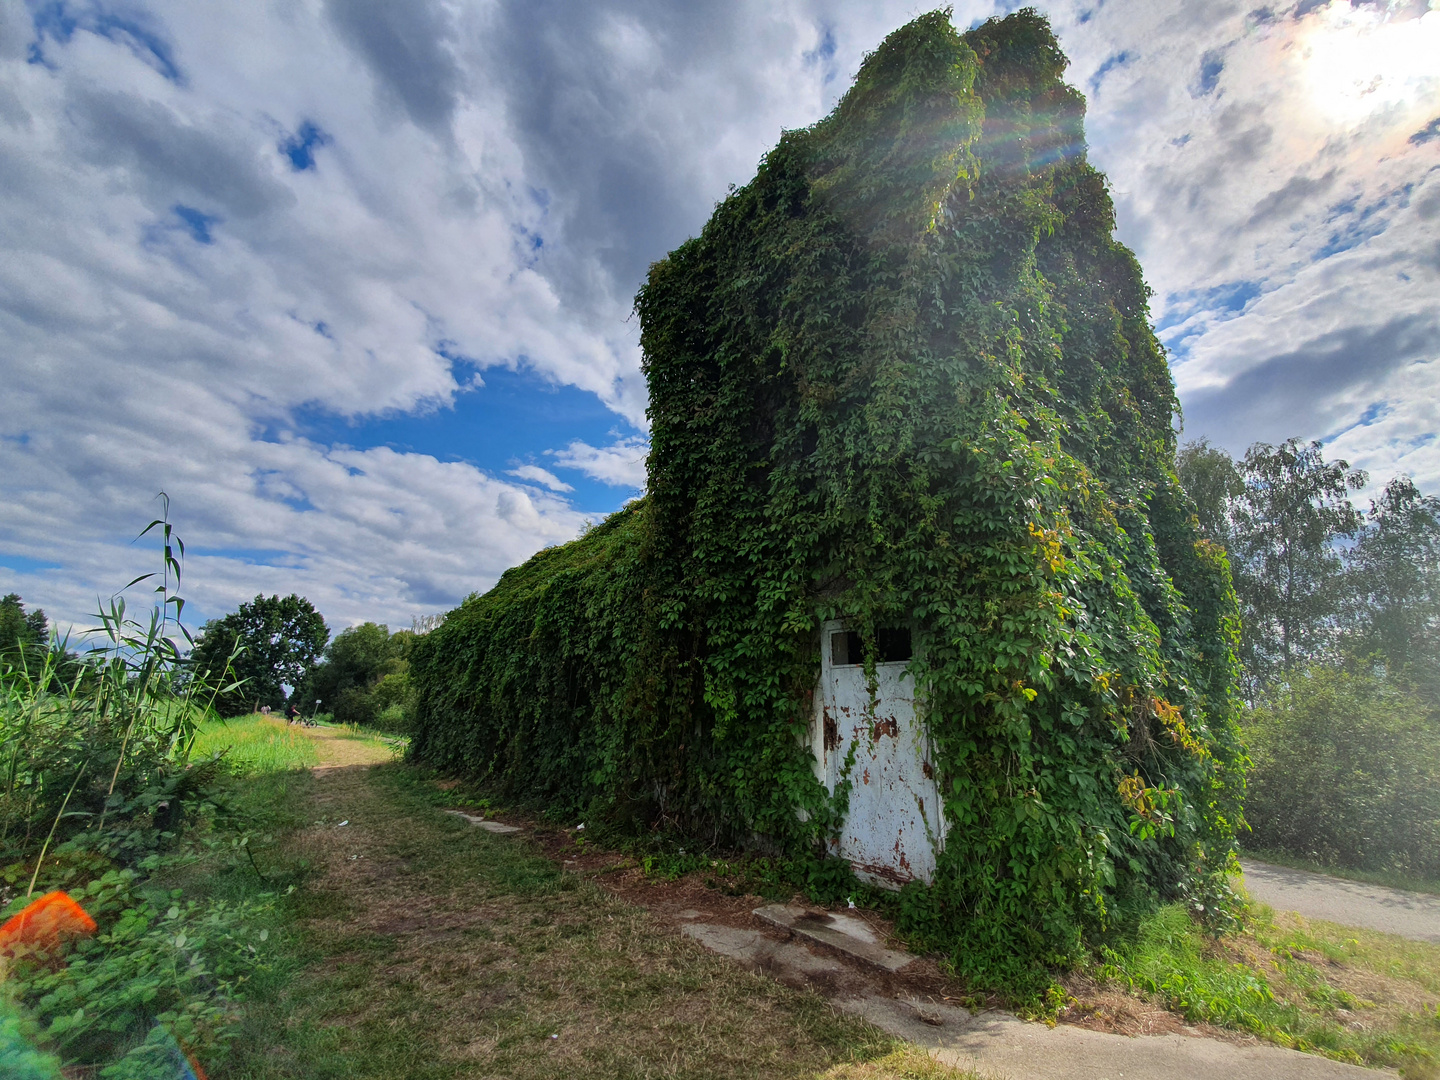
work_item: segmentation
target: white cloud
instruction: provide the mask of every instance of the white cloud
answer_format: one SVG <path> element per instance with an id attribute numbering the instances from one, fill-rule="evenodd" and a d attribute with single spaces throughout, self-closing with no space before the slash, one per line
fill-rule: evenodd
<path id="1" fill-rule="evenodd" d="M 649 449 L 648 442 L 639 438 L 620 439 L 606 447 L 595 447 L 577 439 L 562 451 L 550 451 L 559 467 L 580 470 L 592 478 L 613 486 L 643 489 L 646 483 L 646 461 Z"/>
<path id="2" fill-rule="evenodd" d="M 1110 68 L 1091 95 L 1088 126 L 1092 160 L 1107 172 L 1116 198 L 1120 239 L 1135 248 L 1155 293 L 1153 311 L 1170 343 L 1189 438 L 1205 434 L 1237 454 L 1255 440 L 1333 438 L 1332 453 L 1348 455 L 1383 479 L 1408 468 L 1427 489 L 1440 487 L 1440 462 L 1425 447 L 1436 431 L 1429 403 L 1440 390 L 1440 232 L 1430 200 L 1440 207 L 1440 141 L 1412 142 L 1440 101 L 1440 69 L 1427 60 L 1440 33 L 1440 10 L 1416 17 L 1415 5 L 1321 5 L 1306 12 L 1213 0 L 1207 3 L 1106 6 L 1082 24 L 1070 8 L 1058 8 L 1057 28 L 1071 56 L 1076 84 L 1086 83 L 1111 58 L 1126 54 L 1126 62 Z"/>
<path id="3" fill-rule="evenodd" d="M 507 474 L 542 485 L 552 491 L 561 492 L 569 492 L 574 490 L 573 486 L 564 482 L 547 470 L 538 466 L 527 464 L 508 471 Z"/>
<path id="4" fill-rule="evenodd" d="M 36 7 L 0 0 L 0 503 L 0 588 L 80 622 L 95 594 L 150 568 L 150 556 L 129 541 L 166 489 L 191 552 L 188 591 L 212 615 L 260 591 L 304 592 L 336 623 L 439 611 L 583 524 L 558 475 L 537 465 L 453 462 L 403 448 L 328 446 L 306 435 L 305 414 L 355 418 L 446 410 L 483 369 L 501 365 L 592 394 L 634 431 L 645 430 L 645 390 L 630 299 L 650 263 L 699 230 L 728 183 L 744 183 L 782 130 L 817 121 L 844 90 L 866 51 L 916 12 L 911 4 L 606 2 L 455 5 L 424 0 L 306 0 L 284 4 L 131 4 L 125 11 L 145 35 L 108 31 L 104 3 Z M 1188 418 L 1238 450 L 1251 438 L 1320 437 L 1378 475 L 1406 467 L 1431 488 L 1440 483 L 1434 331 L 1440 273 L 1440 139 L 1408 141 L 1432 119 L 1436 72 L 1423 65 L 1368 74 L 1355 56 L 1424 56 L 1440 17 L 1335 2 L 1304 15 L 1227 0 L 1049 5 L 1076 84 L 1090 94 L 1090 154 L 1112 179 L 1122 239 L 1138 250 L 1171 341 Z M 563 434 L 546 462 L 620 488 L 644 488 L 645 440 Z M 957 26 L 994 10 L 975 0 L 957 5 Z"/>

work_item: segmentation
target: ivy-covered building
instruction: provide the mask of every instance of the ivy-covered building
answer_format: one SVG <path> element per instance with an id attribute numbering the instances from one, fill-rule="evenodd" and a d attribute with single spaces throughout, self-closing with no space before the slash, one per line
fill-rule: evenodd
<path id="1" fill-rule="evenodd" d="M 913 935 L 979 955 L 1072 956 L 1085 932 L 1162 899 L 1215 887 L 1230 856 L 1244 778 L 1235 722 L 1235 611 L 1224 554 L 1204 542 L 1174 472 L 1176 398 L 1163 351 L 1148 324 L 1147 290 L 1133 254 L 1116 241 L 1106 180 L 1086 161 L 1083 96 L 1061 81 L 1066 62 L 1044 18 L 1029 10 L 958 33 L 943 11 L 921 17 L 887 37 L 829 118 L 786 135 L 694 238 L 654 265 L 637 298 L 652 428 L 647 495 L 572 543 L 544 551 L 462 606 L 416 646 L 411 672 L 420 689 L 415 758 L 484 779 L 514 798 L 718 844 L 759 846 L 809 865 L 813 889 L 844 888 L 851 872 L 903 888 L 903 923 Z"/>

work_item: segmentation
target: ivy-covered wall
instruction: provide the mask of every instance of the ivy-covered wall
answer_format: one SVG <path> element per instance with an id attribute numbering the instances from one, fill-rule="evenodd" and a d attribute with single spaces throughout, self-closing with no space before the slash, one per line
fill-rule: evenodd
<path id="1" fill-rule="evenodd" d="M 1075 954 L 1085 933 L 1160 898 L 1205 895 L 1230 856 L 1244 778 L 1236 731 L 1235 610 L 1225 557 L 1202 541 L 1174 472 L 1176 399 L 1163 352 L 1148 323 L 1147 290 L 1134 256 L 1118 242 L 1104 178 L 1085 160 L 1083 97 L 1061 79 L 1066 62 L 1045 20 L 1030 9 L 959 34 L 939 11 L 895 31 L 865 62 L 851 90 L 825 121 L 782 137 L 749 184 L 732 192 L 697 236 L 654 265 L 637 298 L 653 428 L 647 496 L 573 543 L 540 553 L 417 644 L 411 670 L 420 690 L 415 758 L 484 778 L 515 796 L 816 858 L 845 810 L 814 778 L 806 741 L 823 618 L 850 618 L 872 647 L 878 626 L 911 625 L 918 650 L 911 669 L 934 747 L 950 828 L 934 886 L 906 889 L 904 925 L 988 971 L 1012 955 L 1058 961 Z"/>

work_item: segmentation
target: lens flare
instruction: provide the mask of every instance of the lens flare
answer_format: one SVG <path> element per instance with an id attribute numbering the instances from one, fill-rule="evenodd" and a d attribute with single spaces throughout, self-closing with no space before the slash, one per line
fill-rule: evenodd
<path id="1" fill-rule="evenodd" d="M 1301 40 L 1304 71 L 1314 106 L 1329 118 L 1347 125 L 1356 125 L 1378 112 L 1396 107 L 1407 109 L 1428 103 L 1440 106 L 1440 11 L 1430 11 L 1418 19 L 1394 20 L 1372 9 L 1351 7 L 1348 3 L 1333 3 L 1312 17 L 1314 27 Z"/>

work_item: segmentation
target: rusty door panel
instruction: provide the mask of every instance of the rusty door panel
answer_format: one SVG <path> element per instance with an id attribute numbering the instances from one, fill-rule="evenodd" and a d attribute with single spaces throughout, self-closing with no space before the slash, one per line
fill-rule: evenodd
<path id="1" fill-rule="evenodd" d="M 923 724 L 915 708 L 913 684 L 902 662 L 877 664 L 878 697 L 872 706 L 862 665 L 834 663 L 831 649 L 824 647 L 811 739 L 817 776 L 832 793 L 838 785 L 851 747 L 855 750 L 849 808 L 838 842 L 833 843 L 837 854 L 850 860 L 858 876 L 883 887 L 896 888 L 913 879 L 929 882 L 933 878 L 936 854 L 943 844 L 945 825 Z M 822 644 L 844 626 L 838 621 L 822 626 Z"/>

